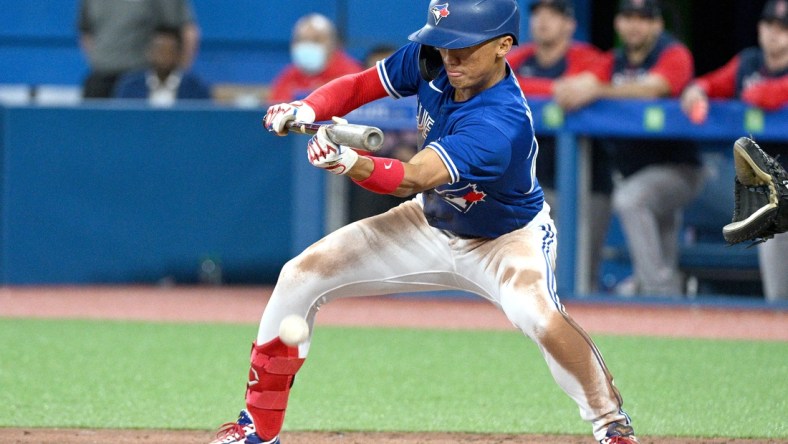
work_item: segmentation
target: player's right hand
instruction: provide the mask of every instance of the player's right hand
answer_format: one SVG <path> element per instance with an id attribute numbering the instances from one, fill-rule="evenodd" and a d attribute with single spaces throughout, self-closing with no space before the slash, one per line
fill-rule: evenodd
<path id="1" fill-rule="evenodd" d="M 326 126 L 321 126 L 317 132 L 310 140 L 307 145 L 307 151 L 308 159 L 313 166 L 324 169 L 334 174 L 340 175 L 344 175 L 354 166 L 357 161 L 359 156 L 354 150 L 349 147 L 337 144 L 330 140 L 326 132 Z"/>
<path id="2" fill-rule="evenodd" d="M 315 122 L 315 112 L 310 106 L 300 101 L 295 101 L 290 103 L 283 103 L 272 105 L 268 109 L 264 119 L 264 127 L 268 130 L 273 132 L 280 136 L 285 136 L 288 132 L 286 126 L 287 122 L 294 120 L 310 123 Z"/>

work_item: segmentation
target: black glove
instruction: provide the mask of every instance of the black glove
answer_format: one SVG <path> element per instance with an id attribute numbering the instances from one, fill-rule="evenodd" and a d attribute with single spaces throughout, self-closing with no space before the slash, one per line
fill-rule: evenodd
<path id="1" fill-rule="evenodd" d="M 731 244 L 749 240 L 759 243 L 771 238 L 776 234 L 788 231 L 788 173 L 776 160 L 767 154 L 750 138 L 741 137 L 734 143 L 733 150 L 736 173 L 734 195 L 735 205 L 732 223 L 724 226 L 722 232 L 726 241 Z"/>

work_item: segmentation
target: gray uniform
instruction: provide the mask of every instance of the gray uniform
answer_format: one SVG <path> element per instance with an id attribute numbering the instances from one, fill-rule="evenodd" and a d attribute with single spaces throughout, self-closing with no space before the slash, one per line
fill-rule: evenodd
<path id="1" fill-rule="evenodd" d="M 613 196 L 613 206 L 620 220 L 632 258 L 634 271 L 639 293 L 655 295 L 683 295 L 683 279 L 679 270 L 679 236 L 682 225 L 683 210 L 701 191 L 704 181 L 703 169 L 686 164 L 656 163 L 645 167 L 628 177 L 615 181 Z"/>
<path id="2" fill-rule="evenodd" d="M 94 48 L 88 56 L 90 67 L 94 72 L 117 73 L 146 68 L 147 64 L 145 52 L 154 30 L 159 27 L 170 27 L 179 28 L 195 20 L 189 0 L 82 0 L 79 11 L 78 28 L 81 33 L 91 35 L 94 40 Z"/>
<path id="3" fill-rule="evenodd" d="M 764 294 L 767 301 L 783 301 L 788 300 L 788 273 L 786 270 L 788 267 L 788 233 L 782 233 L 774 236 L 774 238 L 758 245 L 758 251 Z"/>

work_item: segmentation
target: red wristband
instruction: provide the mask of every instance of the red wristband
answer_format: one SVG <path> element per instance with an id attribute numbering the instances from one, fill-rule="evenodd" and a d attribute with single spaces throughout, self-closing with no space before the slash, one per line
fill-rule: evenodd
<path id="1" fill-rule="evenodd" d="M 396 159 L 365 156 L 373 161 L 374 165 L 373 171 L 369 177 L 360 181 L 353 180 L 355 183 L 364 188 L 379 194 L 389 194 L 395 191 L 404 179 L 404 167 L 401 161 Z"/>

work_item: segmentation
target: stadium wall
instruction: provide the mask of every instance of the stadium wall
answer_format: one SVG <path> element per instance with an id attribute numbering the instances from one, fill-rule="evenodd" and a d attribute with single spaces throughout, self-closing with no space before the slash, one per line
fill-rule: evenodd
<path id="1" fill-rule="evenodd" d="M 202 34 L 201 47 L 193 69 L 211 83 L 268 84 L 289 59 L 289 41 L 293 25 L 300 16 L 308 12 L 320 12 L 335 21 L 350 53 L 361 61 L 372 46 L 382 43 L 400 45 L 406 42 L 408 33 L 421 27 L 425 19 L 425 10 L 416 5 L 426 5 L 427 1 L 410 4 L 406 7 L 396 6 L 389 0 L 304 0 L 297 2 L 297 7 L 287 7 L 288 3 L 279 3 L 257 0 L 192 0 Z M 78 0 L 30 0 L 4 2 L 4 11 L 0 18 L 0 84 L 54 84 L 79 85 L 87 72 L 86 62 L 79 48 L 76 28 Z M 577 5 L 579 25 L 578 39 L 587 40 L 590 14 L 590 0 L 578 0 Z M 523 13 L 521 30 L 522 38 L 527 39 L 528 1 L 521 0 Z"/>
<path id="2" fill-rule="evenodd" d="M 57 108 L 29 106 L 0 107 L 0 143 L 2 172 L 0 202 L 0 284 L 40 284 L 185 283 L 219 280 L 226 283 L 273 282 L 284 262 L 323 234 L 323 193 L 316 192 L 325 176 L 302 160 L 305 137 L 276 138 L 268 135 L 260 126 L 261 111 L 210 107 L 186 107 L 158 110 L 140 106 L 115 104 Z M 221 270 L 202 270 L 214 262 Z"/>

